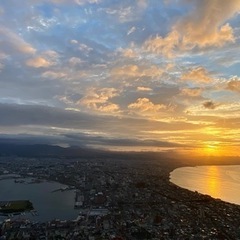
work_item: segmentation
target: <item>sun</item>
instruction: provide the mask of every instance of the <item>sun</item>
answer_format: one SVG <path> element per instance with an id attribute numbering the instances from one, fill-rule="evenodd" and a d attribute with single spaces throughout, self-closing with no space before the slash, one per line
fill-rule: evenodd
<path id="1" fill-rule="evenodd" d="M 211 143 L 206 143 L 203 147 L 203 152 L 205 156 L 214 156 L 218 157 L 231 156 L 235 155 L 236 157 L 236 151 L 233 151 L 235 150 L 223 145 L 219 142 L 213 142 Z"/>
<path id="2" fill-rule="evenodd" d="M 206 145 L 204 148 L 204 153 L 209 156 L 214 156 L 219 155 L 220 150 L 219 147 L 220 146 L 214 145 Z"/>

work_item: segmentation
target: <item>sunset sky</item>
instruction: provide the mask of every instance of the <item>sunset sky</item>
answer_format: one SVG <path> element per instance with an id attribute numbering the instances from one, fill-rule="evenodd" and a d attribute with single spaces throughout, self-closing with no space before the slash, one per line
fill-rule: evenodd
<path id="1" fill-rule="evenodd" d="M 54 144 L 64 146 L 74 145 L 115 150 L 165 151 L 188 154 L 209 155 L 239 155 L 240 137 L 240 0 L 99 0 L 1 0 L 0 5 L 0 139 L 18 139 L 24 142 Z"/>

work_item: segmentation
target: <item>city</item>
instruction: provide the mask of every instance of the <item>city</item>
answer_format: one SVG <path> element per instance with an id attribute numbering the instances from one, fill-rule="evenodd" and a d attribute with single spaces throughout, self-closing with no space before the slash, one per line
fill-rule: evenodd
<path id="1" fill-rule="evenodd" d="M 144 161 L 135 159 L 131 160 L 105 158 L 87 159 L 82 158 L 70 159 L 41 158 L 0 157 L 0 174 L 18 174 L 23 179 L 34 178 L 37 185 L 43 180 L 59 182 L 69 186 L 55 191 L 74 191 L 74 198 L 72 202 L 72 208 L 79 210 L 78 216 L 73 220 L 55 219 L 45 222 L 30 220 L 22 214 L 20 217 L 6 218 L 1 223 L 0 239 L 87 239 L 91 240 L 104 239 L 195 239 L 240 239 L 240 206 L 212 198 L 208 196 L 182 189 L 169 181 L 169 173 L 175 168 L 182 165 L 173 159 L 168 165 L 165 161 Z"/>

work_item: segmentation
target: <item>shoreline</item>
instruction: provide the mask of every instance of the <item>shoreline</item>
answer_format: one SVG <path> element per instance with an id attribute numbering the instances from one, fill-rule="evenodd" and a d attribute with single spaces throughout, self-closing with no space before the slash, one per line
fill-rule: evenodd
<path id="1" fill-rule="evenodd" d="M 217 200 L 221 200 L 221 201 L 240 206 L 240 202 L 238 198 L 235 198 L 234 194 L 231 194 L 233 191 L 228 194 L 224 194 L 228 189 L 224 190 L 226 187 L 225 188 L 221 187 L 221 181 L 219 181 L 218 191 L 220 194 L 216 193 L 215 191 L 203 186 L 204 181 L 210 181 L 209 185 L 214 184 L 215 187 L 217 183 L 213 180 L 215 182 L 211 183 L 211 178 L 209 178 L 211 174 L 206 176 L 200 177 L 201 174 L 204 174 L 204 169 L 200 168 L 217 167 L 221 170 L 221 166 L 224 170 L 225 168 L 224 173 L 220 178 L 224 180 L 226 168 L 229 167 L 240 166 L 240 164 L 231 164 L 227 165 L 227 164 L 223 165 L 221 164 L 219 165 L 203 165 L 191 166 L 175 168 L 174 170 L 169 173 L 169 181 L 177 186 L 190 191 L 196 191 L 200 194 L 206 194 Z M 235 188 L 234 188 L 235 184 L 239 184 L 239 182 L 236 182 L 236 183 L 232 180 L 233 181 L 229 181 L 229 189 Z M 190 173 L 190 178 L 188 179 L 193 180 L 189 183 L 185 183 L 184 179 L 188 178 L 188 172 L 191 172 Z M 172 178 L 171 176 L 174 176 L 174 171 L 175 171 L 178 170 L 180 171 Z M 192 170 L 186 170 L 187 172 L 185 172 L 184 168 L 192 168 Z M 239 191 L 237 187 L 236 192 Z M 174 177 L 175 181 L 172 180 Z M 228 196 L 233 196 L 229 198 L 228 197 Z M 182 176 L 183 174 L 187 176 Z M 177 174 L 179 173 L 180 175 Z M 194 182 L 193 184 L 191 183 Z"/>

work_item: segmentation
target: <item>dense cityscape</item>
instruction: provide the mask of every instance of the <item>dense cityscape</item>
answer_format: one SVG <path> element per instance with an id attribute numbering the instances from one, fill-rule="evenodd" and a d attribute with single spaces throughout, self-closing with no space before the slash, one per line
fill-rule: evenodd
<path id="1" fill-rule="evenodd" d="M 39 184 L 43 181 L 56 181 L 68 186 L 55 191 L 74 191 L 74 198 L 72 202 L 72 207 L 78 210 L 78 216 L 71 220 L 57 219 L 53 217 L 51 221 L 44 222 L 36 220 L 31 220 L 22 214 L 18 216 L 8 215 L 0 223 L 0 239 L 30 239 L 87 239 L 91 240 L 104 239 L 130 239 L 134 240 L 145 239 L 240 239 L 240 206 L 214 199 L 209 196 L 185 190 L 169 182 L 169 173 L 176 167 L 182 165 L 172 160 L 160 161 L 125 160 L 106 158 L 87 159 L 81 158 L 72 159 L 40 158 L 0 157 L 0 166 L 1 180 L 14 176 L 16 184 L 24 184 L 27 179 L 31 178 L 32 184 Z M 37 209 L 34 209 L 36 215 L 42 213 L 37 213 Z"/>

